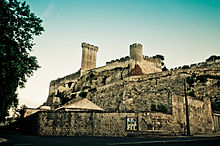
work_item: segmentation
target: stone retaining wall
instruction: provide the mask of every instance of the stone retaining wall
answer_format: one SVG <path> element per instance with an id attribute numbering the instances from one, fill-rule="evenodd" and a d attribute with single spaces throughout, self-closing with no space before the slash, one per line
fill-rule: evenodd
<path id="1" fill-rule="evenodd" d="M 30 130 L 27 132 L 32 132 L 44 136 L 96 136 L 119 137 L 135 136 L 158 135 L 186 135 L 186 118 L 185 101 L 182 96 L 174 95 L 172 99 L 172 114 L 168 114 L 157 112 L 116 112 L 84 112 L 62 111 L 40 111 L 29 117 L 24 122 L 25 128 Z M 189 122 L 191 134 L 202 134 L 212 132 L 213 128 L 213 123 L 211 113 L 210 99 L 196 100 L 188 96 L 189 110 Z M 136 131 L 128 131 L 126 121 L 128 117 L 132 117 L 136 118 L 138 123 Z"/>

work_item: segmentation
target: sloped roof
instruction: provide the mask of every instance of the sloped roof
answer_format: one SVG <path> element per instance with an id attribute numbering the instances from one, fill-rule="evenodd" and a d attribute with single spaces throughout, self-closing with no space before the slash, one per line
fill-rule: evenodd
<path id="1" fill-rule="evenodd" d="M 67 109 L 73 109 L 88 110 L 93 110 L 100 111 L 104 111 L 104 109 L 98 106 L 89 100 L 85 98 L 84 98 L 80 100 L 66 105 L 60 107 L 54 110 Z"/>

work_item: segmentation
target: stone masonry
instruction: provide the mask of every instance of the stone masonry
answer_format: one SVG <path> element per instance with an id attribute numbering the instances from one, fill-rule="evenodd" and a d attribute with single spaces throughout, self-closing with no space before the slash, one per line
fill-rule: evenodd
<path id="1" fill-rule="evenodd" d="M 99 47 L 95 46 L 85 43 L 82 43 L 82 55 L 81 70 L 82 72 L 88 70 L 96 68 L 96 59 L 98 48 Z"/>
<path id="2" fill-rule="evenodd" d="M 162 71 L 161 58 L 144 56 L 142 55 L 142 44 L 136 44 L 130 45 L 130 56 L 108 62 L 104 66 L 96 68 L 96 55 L 98 47 L 84 43 L 82 45 L 82 68 L 77 72 L 59 79 L 51 81 L 48 98 L 45 104 L 53 109 L 75 102 L 83 98 L 86 98 L 95 104 L 104 109 L 104 112 L 80 112 L 52 111 L 42 111 L 35 114 L 38 125 L 38 134 L 43 135 L 52 135 L 91 136 L 109 136 L 120 137 L 132 135 L 136 136 L 141 135 L 157 134 L 168 135 L 185 135 L 187 130 L 187 126 L 189 126 L 191 134 L 202 134 L 212 132 L 214 129 L 212 115 L 212 109 L 210 100 L 213 101 L 220 95 L 219 91 L 220 69 L 220 62 L 211 61 L 193 65 L 190 67 L 175 68 L 170 71 Z M 126 131 L 126 117 L 138 117 L 138 131 Z M 187 121 L 186 114 L 188 109 L 189 121 Z M 186 105 L 186 98 L 189 103 Z"/>

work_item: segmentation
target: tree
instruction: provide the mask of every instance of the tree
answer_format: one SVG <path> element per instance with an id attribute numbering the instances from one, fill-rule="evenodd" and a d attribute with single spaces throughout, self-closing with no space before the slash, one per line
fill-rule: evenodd
<path id="1" fill-rule="evenodd" d="M 41 34 L 45 29 L 41 26 L 42 20 L 36 16 L 30 11 L 30 7 L 25 2 L 19 2 L 16 0 L 0 0 L 0 121 L 3 121 L 8 114 L 8 110 L 11 108 L 16 108 L 18 103 L 17 95 L 16 91 L 18 87 L 23 88 L 26 81 L 28 77 L 32 76 L 34 71 L 40 67 L 37 62 L 36 56 L 31 56 L 30 53 L 34 44 L 33 37 Z"/>
<path id="2" fill-rule="evenodd" d="M 215 62 L 213 61 L 218 60 L 220 59 L 220 56 L 213 55 L 211 56 L 207 59 L 206 58 L 206 62 L 211 61 Z"/>
<path id="3" fill-rule="evenodd" d="M 164 56 L 162 55 L 158 55 L 160 54 L 156 55 L 156 58 L 158 58 L 162 60 L 163 62 L 164 60 Z"/>

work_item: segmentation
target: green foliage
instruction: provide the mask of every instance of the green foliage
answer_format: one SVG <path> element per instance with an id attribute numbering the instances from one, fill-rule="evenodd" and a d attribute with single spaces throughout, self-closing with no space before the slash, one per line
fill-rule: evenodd
<path id="1" fill-rule="evenodd" d="M 189 69 L 190 68 L 189 65 L 185 65 L 181 68 L 184 69 Z"/>
<path id="2" fill-rule="evenodd" d="M 108 76 L 104 76 L 102 80 L 102 82 L 105 86 L 106 83 L 106 80 Z"/>
<path id="3" fill-rule="evenodd" d="M 166 106 L 161 103 L 156 106 L 155 104 L 151 104 L 151 111 L 160 112 L 164 113 L 168 113 L 168 108 Z"/>
<path id="4" fill-rule="evenodd" d="M 220 103 L 218 102 L 212 102 L 211 104 L 212 110 L 216 111 L 220 111 Z"/>
<path id="5" fill-rule="evenodd" d="M 91 88 L 90 86 L 84 86 L 83 85 L 82 90 L 85 90 Z"/>
<path id="6" fill-rule="evenodd" d="M 158 58 L 162 60 L 163 62 L 164 60 L 164 56 L 160 55 L 156 55 L 156 58 Z"/>
<path id="7" fill-rule="evenodd" d="M 76 94 L 72 94 L 71 97 L 72 98 L 76 98 Z"/>
<path id="8" fill-rule="evenodd" d="M 162 71 L 167 71 L 168 70 L 165 65 L 162 69 Z"/>
<path id="9" fill-rule="evenodd" d="M 68 82 L 68 87 L 70 88 L 73 82 Z"/>
<path id="10" fill-rule="evenodd" d="M 69 101 L 71 100 L 63 93 L 65 92 L 59 92 L 59 89 L 56 96 L 60 98 L 61 105 L 62 104 L 64 104 L 68 102 Z"/>
<path id="11" fill-rule="evenodd" d="M 83 92 L 83 91 L 79 93 L 79 96 L 85 98 L 86 98 L 87 94 L 87 92 Z"/>
<path id="12" fill-rule="evenodd" d="M 189 92 L 188 95 L 194 97 L 196 97 L 195 92 L 194 90 L 193 90 Z"/>
<path id="13" fill-rule="evenodd" d="M 151 104 L 151 111 L 157 111 L 156 104 Z"/>
<path id="14" fill-rule="evenodd" d="M 91 71 L 89 75 L 86 79 L 87 81 L 93 79 L 91 78 L 95 77 L 94 73 L 92 72 Z"/>
<path id="15" fill-rule="evenodd" d="M 219 60 L 220 58 L 220 56 L 213 55 L 211 56 L 207 59 L 205 60 L 208 61 L 212 61 Z"/>
<path id="16" fill-rule="evenodd" d="M 194 82 L 196 81 L 196 76 L 197 75 L 193 74 L 192 75 L 186 78 L 186 82 L 191 86 L 189 87 L 192 87 Z"/>
<path id="17" fill-rule="evenodd" d="M 96 92 L 98 90 L 96 88 L 93 88 L 89 89 L 89 92 Z"/>
<path id="18" fill-rule="evenodd" d="M 205 76 L 201 76 L 203 75 L 199 76 L 198 75 L 197 80 L 198 80 L 203 83 L 206 83 L 207 81 L 207 77 Z"/>
<path id="19" fill-rule="evenodd" d="M 0 121 L 3 121 L 8 114 L 8 110 L 12 107 L 13 108 L 17 108 L 18 101 L 16 91 L 18 87 L 24 87 L 24 83 L 26 82 L 27 78 L 33 75 L 33 71 L 37 70 L 39 67 L 37 60 L 35 56 L 31 56 L 30 53 L 34 44 L 33 40 L 34 36 L 40 35 L 44 30 L 42 26 L 41 27 L 42 20 L 34 15 L 34 13 L 30 12 L 30 9 L 26 2 L 19 2 L 16 0 L 0 0 L 0 60 L 0 87 L 1 91 L 0 94 Z"/>
<path id="20" fill-rule="evenodd" d="M 168 110 L 166 106 L 160 103 L 157 107 L 157 110 L 160 112 L 164 113 L 168 113 Z"/>
<path id="21" fill-rule="evenodd" d="M 26 105 L 23 105 L 19 108 L 21 109 L 18 109 L 19 115 L 18 119 L 19 117 L 20 119 L 24 118 L 24 114 L 27 107 Z"/>
<path id="22" fill-rule="evenodd" d="M 220 80 L 217 81 L 217 86 L 220 87 Z"/>

